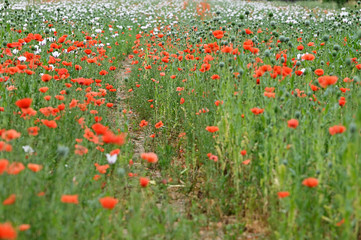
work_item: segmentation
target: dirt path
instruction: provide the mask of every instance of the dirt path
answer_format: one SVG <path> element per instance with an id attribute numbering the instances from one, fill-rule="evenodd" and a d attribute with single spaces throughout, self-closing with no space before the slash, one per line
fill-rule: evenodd
<path id="1" fill-rule="evenodd" d="M 136 124 L 139 119 L 137 119 L 137 114 L 129 105 L 129 95 L 126 88 L 125 79 L 130 76 L 132 66 L 130 59 L 127 58 L 120 63 L 120 68 L 115 78 L 120 82 L 117 94 L 117 98 L 116 103 L 118 107 L 111 116 L 114 120 L 119 118 L 114 117 L 121 112 L 126 110 L 127 118 L 123 115 L 120 119 L 120 124 L 122 126 L 129 124 L 128 129 L 128 139 L 132 142 L 134 149 L 133 160 L 138 167 L 141 167 L 141 163 L 139 163 L 140 155 L 145 152 L 145 142 L 147 134 L 146 131 L 147 128 L 139 128 Z M 183 192 L 184 183 L 169 182 L 167 187 L 168 201 L 166 204 L 170 206 L 174 211 L 179 213 L 185 217 L 190 217 L 190 210 L 192 203 L 192 199 L 195 200 L 195 196 L 188 196 Z M 207 240 L 222 239 L 226 236 L 224 229 L 225 225 L 232 224 L 237 221 L 234 216 L 226 216 L 218 222 L 210 222 L 208 226 L 200 228 L 199 238 Z M 251 224 L 247 224 L 246 230 L 239 239 L 264 239 L 261 234 L 257 234 L 264 231 L 259 229 L 257 222 Z M 158 167 L 149 169 L 151 175 L 151 179 L 157 183 L 155 184 L 162 184 L 163 178 L 162 174 Z M 172 164 L 180 164 L 180 159 L 173 159 Z M 159 203 L 159 208 L 165 203 Z M 130 110 L 132 114 L 128 114 Z M 193 195 L 196 193 L 192 193 L 189 195 Z"/>
<path id="2" fill-rule="evenodd" d="M 143 128 L 139 128 L 136 126 L 132 126 L 132 122 L 136 122 L 137 113 L 131 109 L 128 103 L 128 95 L 125 84 L 125 79 L 129 77 L 131 72 L 132 65 L 130 59 L 126 58 L 125 60 L 120 63 L 120 69 L 117 74 L 116 77 L 120 83 L 117 93 L 117 100 L 118 112 L 120 111 L 127 110 L 127 112 L 132 111 L 132 114 L 128 116 L 129 123 L 128 132 L 129 139 L 132 143 L 134 148 L 134 152 L 133 159 L 140 159 L 140 154 L 146 152 L 144 148 L 146 136 L 146 132 Z M 183 186 L 182 184 L 170 183 L 167 189 L 168 191 L 169 203 L 174 210 L 182 214 L 186 214 L 186 197 L 180 190 Z M 154 169 L 150 169 L 153 181 L 154 179 L 157 183 L 162 181 L 162 175 L 159 169 L 155 168 Z M 123 117 L 120 119 L 121 123 L 120 125 L 124 125 L 125 118 Z"/>
<path id="3" fill-rule="evenodd" d="M 131 59 L 127 58 L 120 64 L 121 68 L 116 77 L 120 82 L 119 87 L 117 93 L 117 99 L 118 111 L 126 110 L 128 112 L 131 110 L 132 112 L 129 120 L 135 120 L 136 112 L 132 111 L 128 104 L 127 103 L 128 97 L 125 84 L 125 79 L 130 76 L 131 70 Z M 133 158 L 140 158 L 140 154 L 144 152 L 145 132 L 141 129 L 137 131 L 134 130 L 134 126 L 129 126 L 128 130 L 129 138 L 132 143 L 134 147 L 134 153 Z M 124 125 L 125 120 L 123 116 L 120 121 L 123 121 L 121 125 Z"/>

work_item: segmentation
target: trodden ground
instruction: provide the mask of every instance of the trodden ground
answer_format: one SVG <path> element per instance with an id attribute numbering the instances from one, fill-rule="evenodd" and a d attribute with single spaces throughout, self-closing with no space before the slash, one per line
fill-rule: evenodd
<path id="1" fill-rule="evenodd" d="M 295 239 L 360 239 L 361 199 L 360 188 L 361 174 L 361 93 L 360 86 L 361 8 L 359 2 L 342 9 L 312 8 L 303 5 L 260 2 L 222 1 L 158 1 L 62 1 L 42 3 L 12 2 L 6 0 L 0 7 L 0 117 L 0 239 Z"/>

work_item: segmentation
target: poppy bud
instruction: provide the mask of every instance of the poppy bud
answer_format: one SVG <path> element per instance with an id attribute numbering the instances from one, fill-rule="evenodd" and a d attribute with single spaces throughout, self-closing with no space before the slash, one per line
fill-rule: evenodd
<path id="1" fill-rule="evenodd" d="M 351 123 L 349 127 L 350 128 L 350 132 L 353 134 L 357 131 L 357 127 L 355 123 Z"/>

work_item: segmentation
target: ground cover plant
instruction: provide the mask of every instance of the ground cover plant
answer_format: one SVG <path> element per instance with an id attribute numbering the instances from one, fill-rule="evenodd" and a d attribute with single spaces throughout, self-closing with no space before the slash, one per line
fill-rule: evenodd
<path id="1" fill-rule="evenodd" d="M 338 10 L 312 9 L 295 5 L 287 6 L 261 2 L 215 1 L 124 1 L 113 0 L 98 2 L 85 1 L 40 3 L 34 4 L 5 1 L 0 7 L 1 43 L 0 60 L 0 239 L 360 239 L 361 109 L 360 49 L 361 45 L 360 6 Z"/>

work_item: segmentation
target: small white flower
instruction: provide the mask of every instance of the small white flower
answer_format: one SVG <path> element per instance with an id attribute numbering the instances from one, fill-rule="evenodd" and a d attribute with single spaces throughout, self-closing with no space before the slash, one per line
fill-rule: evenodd
<path id="1" fill-rule="evenodd" d="M 53 57 L 57 58 L 58 57 L 62 54 L 56 51 L 52 53 Z"/>
<path id="2" fill-rule="evenodd" d="M 46 45 L 46 41 L 47 42 L 45 38 L 43 41 L 39 42 L 39 45 L 42 46 Z"/>
<path id="3" fill-rule="evenodd" d="M 107 160 L 109 164 L 114 164 L 117 160 L 117 156 L 119 155 L 115 154 L 113 155 L 107 154 L 106 153 Z"/>
<path id="4" fill-rule="evenodd" d="M 28 59 L 24 56 L 21 56 L 17 59 L 22 62 L 27 60 Z"/>
<path id="5" fill-rule="evenodd" d="M 29 154 L 36 152 L 28 145 L 24 146 L 22 146 L 23 149 L 25 153 L 31 153 Z"/>

